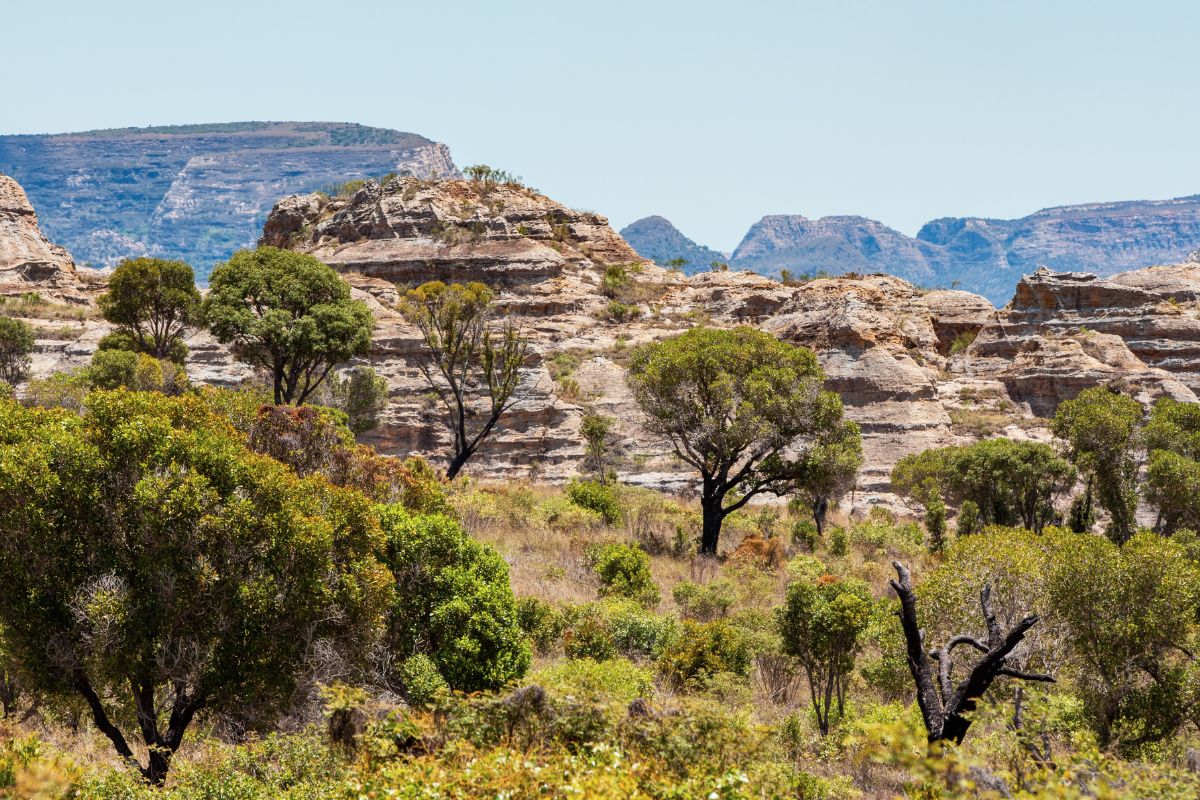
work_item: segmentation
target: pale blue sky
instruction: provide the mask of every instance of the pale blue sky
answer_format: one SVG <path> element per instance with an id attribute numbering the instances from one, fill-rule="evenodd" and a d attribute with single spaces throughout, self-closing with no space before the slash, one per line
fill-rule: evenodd
<path id="1" fill-rule="evenodd" d="M 618 227 L 646 214 L 663 213 L 696 240 L 729 251 L 753 221 L 765 213 L 863 214 L 912 234 L 927 219 L 948 215 L 1018 216 L 1049 205 L 1100 200 L 1169 197 L 1200 192 L 1200 4 L 1193 2 L 977 2 L 703 2 L 422 2 L 206 0 L 202 2 L 0 0 L 5 76 L 0 93 L 0 133 L 56 132 L 108 127 L 263 119 L 351 121 L 417 132 L 448 144 L 460 166 L 481 161 L 523 175 L 528 182 L 569 205 L 604 212 Z"/>

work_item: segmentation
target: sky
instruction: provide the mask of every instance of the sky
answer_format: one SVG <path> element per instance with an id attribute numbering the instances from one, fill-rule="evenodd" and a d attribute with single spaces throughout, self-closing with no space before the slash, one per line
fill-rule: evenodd
<path id="1" fill-rule="evenodd" d="M 448 144 L 459 166 L 482 162 L 521 175 L 527 183 L 571 206 L 604 213 L 616 227 L 659 213 L 700 243 L 728 252 L 763 214 L 863 214 L 913 235 L 924 222 L 942 216 L 1016 217 L 1052 205 L 1120 199 L 1155 199 L 1200 193 L 1200 4 L 1191 0 L 874 2 L 604 0 L 598 3 L 496 2 L 310 1 L 0 0 L 0 29 L 7 75 L 0 90 L 0 133 L 48 133 L 115 127 L 251 120 L 348 121 L 414 132 Z"/>

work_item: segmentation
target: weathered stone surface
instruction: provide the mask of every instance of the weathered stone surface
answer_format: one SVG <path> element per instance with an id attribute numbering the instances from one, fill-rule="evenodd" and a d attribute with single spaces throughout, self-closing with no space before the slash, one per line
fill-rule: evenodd
<path id="1" fill-rule="evenodd" d="M 85 287 L 69 254 L 65 249 L 48 241 L 39 228 L 37 217 L 21 186 L 10 177 L 0 174 L 0 296 L 37 292 L 47 299 L 71 302 L 86 302 Z"/>
<path id="2" fill-rule="evenodd" d="M 387 381 L 391 401 L 378 427 L 363 437 L 385 453 L 442 458 L 449 444 L 439 409 L 416 365 L 421 339 L 395 308 L 405 288 L 425 280 L 483 280 L 496 289 L 500 315 L 528 333 L 533 353 L 517 407 L 467 470 L 483 479 L 528 478 L 563 481 L 579 472 L 584 453 L 579 427 L 585 409 L 614 417 L 621 480 L 676 491 L 695 491 L 694 479 L 664 443 L 647 436 L 625 381 L 625 364 L 633 346 L 674 335 L 694 325 L 753 325 L 816 352 L 850 417 L 862 426 L 866 461 L 851 506 L 896 500 L 887 493 L 890 468 L 906 453 L 991 435 L 1049 440 L 1045 417 L 1063 400 L 1090 386 L 1119 382 L 1147 403 L 1164 394 L 1194 401 L 1200 367 L 1200 262 L 1138 271 L 1108 278 L 1041 271 L 1026 278 L 1011 305 L 998 311 L 977 295 L 956 291 L 925 292 L 898 278 L 882 275 L 820 279 L 790 286 L 750 272 L 708 272 L 686 277 L 641 261 L 599 215 L 577 212 L 520 187 L 481 187 L 465 181 L 430 182 L 404 178 L 332 201 L 313 195 L 281 199 L 264 230 L 263 241 L 312 253 L 343 272 L 356 298 L 368 303 L 378 320 L 369 362 Z M 193 335 L 187 369 L 194 382 L 233 386 L 252 375 L 205 332 Z M 91 320 L 76 339 L 40 341 L 33 368 L 36 375 L 85 363 L 108 326 Z M 641 316 L 621 324 L 611 320 L 602 284 L 606 266 L 620 263 L 633 281 L 622 296 Z M 963 332 L 979 332 L 968 350 L 949 355 L 950 344 Z"/>

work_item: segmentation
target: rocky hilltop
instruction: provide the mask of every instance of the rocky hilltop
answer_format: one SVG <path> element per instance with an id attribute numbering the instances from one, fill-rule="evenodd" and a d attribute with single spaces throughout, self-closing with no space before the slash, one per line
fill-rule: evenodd
<path id="1" fill-rule="evenodd" d="M 1059 271 L 1089 272 L 1104 276 L 1151 265 L 1179 263 L 1200 246 L 1200 199 L 1199 195 L 1168 200 L 1085 204 L 1044 209 L 1021 219 L 945 218 L 926 223 L 914 238 L 865 217 L 839 216 L 811 219 L 796 215 L 770 215 L 753 224 L 728 261 L 732 266 L 778 277 L 784 268 L 797 275 L 887 272 L 923 286 L 958 286 L 986 296 L 996 305 L 1007 303 L 1021 278 L 1043 265 Z M 629 239 L 639 252 L 660 262 L 683 256 L 698 245 L 688 240 L 678 243 L 661 235 L 644 249 L 637 238 Z M 655 227 L 665 229 L 671 224 L 664 220 Z"/>
<path id="2" fill-rule="evenodd" d="M 458 175 L 447 147 L 415 134 L 345 123 L 245 122 L 238 123 L 107 130 L 54 135 L 0 136 L 0 170 L 21 182 L 40 213 L 44 230 L 55 241 L 67 247 L 81 263 L 107 267 L 126 257 L 147 254 L 190 261 L 204 280 L 213 264 L 257 239 L 267 213 L 278 197 L 360 178 L 405 172 L 428 178 Z"/>
<path id="3" fill-rule="evenodd" d="M 814 348 L 850 416 L 862 425 L 866 462 L 851 503 L 889 501 L 888 473 L 899 457 L 922 449 L 996 435 L 1049 440 L 1047 421 L 1058 402 L 1091 385 L 1120 384 L 1148 403 L 1162 394 L 1195 401 L 1200 385 L 1200 260 L 1109 277 L 1041 270 L 1022 280 L 1010 305 L 999 311 L 980 295 L 958 290 L 924 291 L 895 276 L 831 277 L 788 286 L 754 272 L 706 272 L 688 277 L 644 261 L 598 214 L 576 211 L 523 187 L 405 177 L 366 186 L 350 196 L 296 195 L 277 202 L 264 227 L 262 241 L 314 254 L 341 271 L 378 319 L 370 362 L 388 382 L 391 401 L 379 425 L 363 438 L 391 455 L 422 453 L 438 461 L 446 451 L 446 435 L 416 364 L 420 336 L 394 309 L 404 289 L 430 279 L 483 281 L 496 288 L 503 316 L 518 323 L 531 338 L 533 355 L 522 389 L 525 398 L 467 470 L 478 477 L 562 481 L 577 473 L 583 460 L 580 418 L 589 407 L 617 419 L 622 480 L 668 489 L 691 490 L 694 480 L 664 446 L 645 434 L 623 378 L 630 348 L 699 325 L 756 325 L 788 341 Z M 93 318 L 61 342 L 55 328 L 42 326 L 34 365 L 37 375 L 85 363 L 107 326 Z M 251 377 L 249 371 L 203 333 L 191 340 L 188 370 L 194 381 L 230 386 Z M 621 264 L 631 282 L 616 291 L 620 300 L 641 310 L 638 318 L 616 321 L 609 313 L 612 290 L 603 290 L 604 271 Z"/>
<path id="4" fill-rule="evenodd" d="M 663 266 L 674 260 L 681 259 L 685 262 L 681 270 L 686 274 L 708 271 L 714 262 L 726 263 L 730 258 L 725 254 L 696 243 L 680 232 L 670 221 L 660 216 L 650 216 L 636 221 L 621 229 L 620 234 L 641 256 Z"/>

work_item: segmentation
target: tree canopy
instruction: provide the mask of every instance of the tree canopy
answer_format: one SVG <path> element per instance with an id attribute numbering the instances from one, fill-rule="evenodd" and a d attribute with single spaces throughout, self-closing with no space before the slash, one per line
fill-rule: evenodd
<path id="1" fill-rule="evenodd" d="M 271 374 L 275 403 L 303 405 L 335 366 L 354 357 L 369 354 L 374 319 L 364 303 L 350 299 L 350 287 L 334 270 L 310 255 L 265 246 L 252 250 L 242 250 L 214 269 L 210 279 L 210 291 L 204 303 L 204 315 L 212 332 L 222 343 L 232 343 L 236 354 L 248 362 L 265 368 Z"/>
<path id="2" fill-rule="evenodd" d="M 240 436 L 197 397 L 169 398 L 159 394 L 97 391 L 88 396 L 83 415 L 0 404 L 0 616 L 5 622 L 5 640 L 43 690 L 82 696 L 96 724 L 124 759 L 134 760 L 124 722 L 135 719 L 150 760 L 140 768 L 149 780 L 160 783 L 194 716 L 205 709 L 243 719 L 288 701 L 307 649 L 321 639 L 355 650 L 371 633 L 392 589 L 388 572 L 374 556 L 383 541 L 367 498 L 319 480 L 302 480 L 274 460 L 251 453 Z"/>
<path id="3" fill-rule="evenodd" d="M 23 321 L 0 315 L 0 380 L 10 384 L 16 384 L 26 376 L 31 362 L 30 356 L 35 340 L 32 327 Z"/>
<path id="4" fill-rule="evenodd" d="M 1094 492 L 1099 503 L 1110 516 L 1108 536 L 1118 543 L 1126 541 L 1135 532 L 1139 438 L 1138 429 L 1143 413 L 1141 403 L 1108 387 L 1096 387 L 1082 392 L 1074 399 L 1063 402 L 1059 407 L 1053 422 L 1053 433 L 1068 442 L 1070 456 L 1087 478 L 1086 494 L 1089 500 Z"/>
<path id="5" fill-rule="evenodd" d="M 813 353 L 745 325 L 731 330 L 696 328 L 674 338 L 643 345 L 633 352 L 628 373 L 628 381 L 651 432 L 669 441 L 678 457 L 701 473 L 703 524 L 701 553 L 715 556 L 723 518 L 764 492 L 782 495 L 798 490 L 805 476 L 807 451 L 842 426 L 842 403 L 835 393 L 821 390 L 825 377 Z"/>
<path id="6" fill-rule="evenodd" d="M 446 410 L 445 420 L 452 434 L 452 450 L 446 476 L 452 480 L 495 429 L 502 415 L 521 399 L 517 392 L 529 343 L 512 323 L 495 330 L 489 325 L 493 311 L 494 293 L 482 283 L 449 284 L 434 280 L 408 292 L 401 308 L 405 318 L 420 330 L 425 347 L 418 357 L 418 366 Z"/>
<path id="7" fill-rule="evenodd" d="M 109 277 L 107 290 L 99 299 L 99 307 L 105 319 L 112 323 L 136 345 L 136 349 L 157 358 L 169 358 L 181 363 L 187 349 L 182 338 L 187 328 L 199 324 L 202 298 L 195 284 L 193 268 L 184 262 L 151 258 L 136 258 L 122 261 Z"/>

